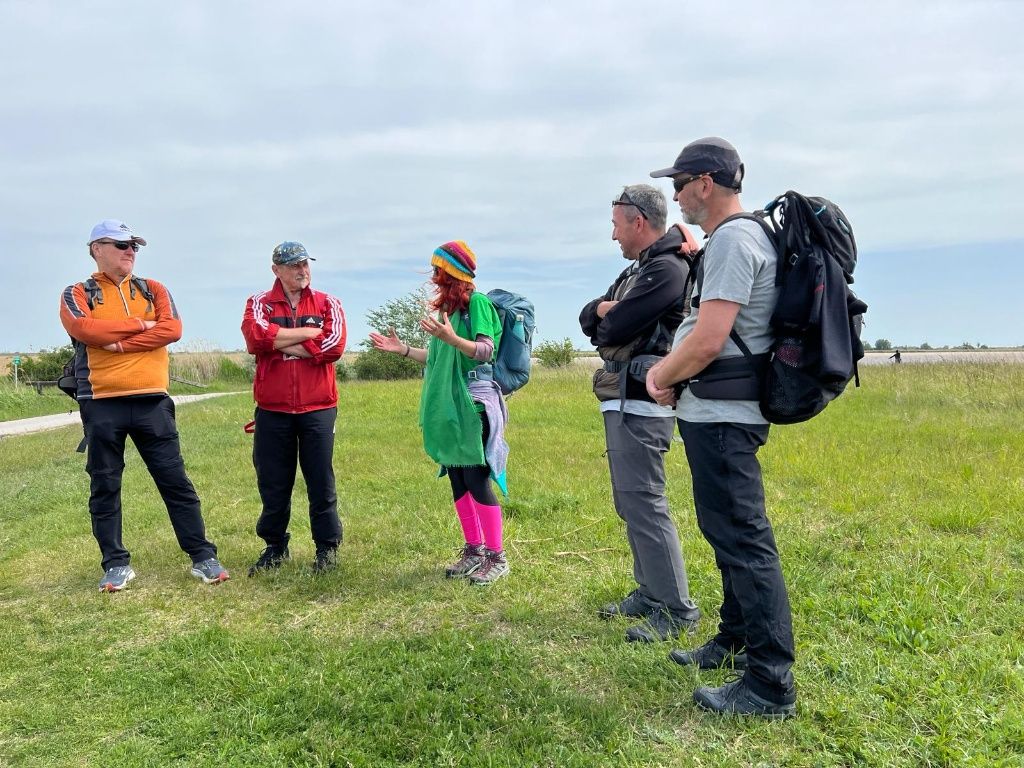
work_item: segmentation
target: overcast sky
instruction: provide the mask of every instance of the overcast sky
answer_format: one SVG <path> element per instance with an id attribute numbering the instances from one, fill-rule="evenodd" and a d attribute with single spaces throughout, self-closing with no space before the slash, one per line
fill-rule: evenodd
<path id="1" fill-rule="evenodd" d="M 0 125 L 0 240 L 8 264 L 0 330 L 0 351 L 30 351 L 67 342 L 56 313 L 60 291 L 93 271 L 85 244 L 92 225 L 102 218 L 122 218 L 148 240 L 135 269 L 168 285 L 184 318 L 184 344 L 240 349 L 239 323 L 246 295 L 271 285 L 270 252 L 280 240 L 299 240 L 315 258 L 313 285 L 340 297 L 348 315 L 350 349 L 367 335 L 365 312 L 424 283 L 432 248 L 449 239 L 465 239 L 478 254 L 478 287 L 515 289 L 536 301 L 539 339 L 585 341 L 576 322 L 580 306 L 606 289 L 625 263 L 610 236 L 610 201 L 625 184 L 649 181 L 648 171 L 670 165 L 684 144 L 703 135 L 723 135 L 737 146 L 747 167 L 743 204 L 753 209 L 788 188 L 831 197 L 852 219 L 860 248 L 855 288 L 869 304 L 865 337 L 901 343 L 1023 345 L 1024 217 L 1016 186 L 1024 168 L 1023 2 L 648 2 L 287 2 L 0 2 Z"/>

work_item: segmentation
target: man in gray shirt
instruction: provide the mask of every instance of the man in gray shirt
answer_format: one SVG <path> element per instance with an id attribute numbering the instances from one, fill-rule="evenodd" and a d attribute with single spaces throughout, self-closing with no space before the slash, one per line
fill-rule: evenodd
<path id="1" fill-rule="evenodd" d="M 779 718 L 795 714 L 796 693 L 791 670 L 794 659 L 791 612 L 772 528 L 766 515 L 761 470 L 755 453 L 767 440 L 769 428 L 756 399 L 733 399 L 738 393 L 718 389 L 699 397 L 686 387 L 678 397 L 677 414 L 690 470 L 698 525 L 712 547 L 722 576 L 723 594 L 718 634 L 698 649 L 671 651 L 672 661 L 702 669 L 729 667 L 746 669 L 741 678 L 720 687 L 700 687 L 694 693 L 694 701 L 703 708 L 722 713 L 744 713 Z M 710 236 L 691 293 L 691 312 L 677 330 L 673 351 L 649 372 L 648 391 L 659 404 L 675 401 L 674 385 L 696 376 L 713 362 L 727 358 L 744 359 L 730 336 L 733 331 L 755 356 L 767 352 L 773 339 L 769 321 L 777 297 L 775 246 L 760 224 L 744 214 L 739 198 L 744 170 L 736 149 L 724 139 L 709 137 L 687 144 L 672 167 L 650 173 L 652 177 L 672 177 L 677 202 L 687 222 L 701 227 Z"/>

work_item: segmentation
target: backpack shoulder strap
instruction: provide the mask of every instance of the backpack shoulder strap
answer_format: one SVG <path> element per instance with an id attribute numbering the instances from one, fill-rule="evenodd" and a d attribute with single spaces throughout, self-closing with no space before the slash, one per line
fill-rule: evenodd
<path id="1" fill-rule="evenodd" d="M 103 304 L 103 298 L 102 290 L 95 278 L 90 277 L 81 283 L 89 309 L 92 310 L 96 304 Z"/>
<path id="2" fill-rule="evenodd" d="M 149 286 L 148 281 L 144 278 L 132 274 L 130 281 L 130 295 L 134 300 L 137 287 L 147 301 L 146 313 L 153 309 L 153 295 Z"/>

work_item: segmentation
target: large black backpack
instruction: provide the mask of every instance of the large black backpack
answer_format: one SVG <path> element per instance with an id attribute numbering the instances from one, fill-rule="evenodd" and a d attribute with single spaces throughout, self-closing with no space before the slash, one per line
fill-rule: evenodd
<path id="1" fill-rule="evenodd" d="M 752 218 L 762 225 L 775 245 L 778 254 L 776 281 L 779 293 L 770 322 L 775 338 L 767 356 L 753 355 L 734 329 L 730 335 L 756 375 L 756 389 L 762 414 L 770 422 L 784 425 L 806 421 L 819 413 L 853 381 L 859 386 L 857 363 L 865 354 L 859 335 L 867 305 L 850 290 L 858 254 L 850 221 L 836 204 L 822 197 L 806 197 L 791 190 L 775 199 L 761 211 L 729 218 Z M 726 399 L 751 399 L 740 391 L 734 398 L 712 392 L 702 396 Z M 713 376 L 696 376 L 697 384 L 711 385 Z M 736 383 L 727 372 L 723 377 Z"/>

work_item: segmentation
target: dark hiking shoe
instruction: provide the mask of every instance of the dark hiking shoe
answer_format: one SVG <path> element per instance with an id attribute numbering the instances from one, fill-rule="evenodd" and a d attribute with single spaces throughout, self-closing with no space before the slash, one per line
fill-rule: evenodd
<path id="1" fill-rule="evenodd" d="M 701 615 L 699 610 L 695 609 L 687 614 L 679 614 L 667 608 L 660 607 L 646 617 L 644 622 L 628 629 L 625 636 L 627 642 L 644 642 L 649 643 L 678 638 L 682 632 L 690 633 L 696 630 Z"/>
<path id="2" fill-rule="evenodd" d="M 713 638 L 701 646 L 692 650 L 674 649 L 670 651 L 669 657 L 673 662 L 685 666 L 694 666 L 702 670 L 706 670 L 722 668 L 740 670 L 746 667 L 747 656 L 744 650 L 740 649 L 734 651 L 718 642 Z"/>
<path id="3" fill-rule="evenodd" d="M 212 584 L 224 582 L 230 578 L 228 571 L 224 568 L 216 558 L 212 557 L 192 564 L 191 575 L 202 580 L 206 584 Z"/>
<path id="4" fill-rule="evenodd" d="M 483 564 L 467 578 L 473 585 L 484 586 L 489 585 L 509 573 L 510 569 L 503 551 L 498 552 L 485 548 Z"/>
<path id="5" fill-rule="evenodd" d="M 635 589 L 619 602 L 606 604 L 598 612 L 598 617 L 605 619 L 609 619 L 619 616 L 634 618 L 643 618 L 658 610 L 658 604 L 642 595 L 639 589 Z"/>
<path id="6" fill-rule="evenodd" d="M 743 677 L 716 688 L 710 687 L 697 688 L 693 695 L 694 701 L 700 708 L 722 714 L 731 714 L 754 715 L 771 719 L 782 719 L 795 716 L 796 712 L 795 702 L 796 696 L 795 688 L 785 696 L 782 702 L 772 701 L 764 698 L 752 691 Z"/>
<path id="7" fill-rule="evenodd" d="M 248 574 L 251 578 L 261 572 L 280 568 L 283 563 L 290 558 L 290 554 L 287 545 L 282 548 L 271 546 L 266 547 L 256 562 L 249 569 Z"/>
<path id="8" fill-rule="evenodd" d="M 480 569 L 484 563 L 484 549 L 482 545 L 472 545 L 467 543 L 460 551 L 459 559 L 445 568 L 445 577 L 449 579 L 464 578 L 468 577 Z"/>
<path id="9" fill-rule="evenodd" d="M 115 566 L 107 569 L 104 575 L 99 582 L 99 592 L 115 592 L 123 590 L 131 580 L 135 578 L 136 574 L 129 564 L 124 566 Z"/>
<path id="10" fill-rule="evenodd" d="M 329 548 L 318 549 L 313 562 L 312 569 L 314 573 L 322 573 L 336 569 L 338 564 L 337 547 L 327 547 Z"/>

